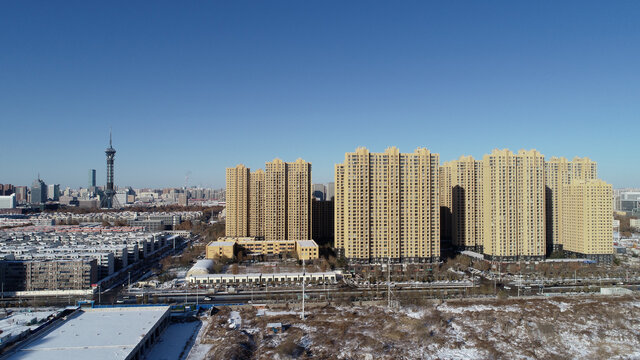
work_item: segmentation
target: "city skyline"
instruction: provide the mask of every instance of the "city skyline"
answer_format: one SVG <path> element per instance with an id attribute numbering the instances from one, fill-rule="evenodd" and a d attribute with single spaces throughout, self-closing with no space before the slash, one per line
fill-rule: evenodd
<path id="1" fill-rule="evenodd" d="M 6 137 L 0 159 L 2 182 L 28 186 L 39 173 L 46 182 L 74 187 L 85 186 L 87 169 L 97 169 L 97 185 L 105 186 L 104 150 L 108 128 L 114 128 L 114 147 L 118 149 L 115 185 L 139 187 L 182 187 L 189 175 L 189 185 L 223 188 L 226 168 L 243 162 L 248 168 L 259 168 L 265 158 L 303 158 L 314 165 L 313 183 L 333 182 L 333 168 L 346 152 L 363 146 L 378 152 L 394 145 L 406 152 L 423 146 L 440 154 L 442 163 L 468 154 L 477 159 L 495 149 L 535 149 L 547 157 L 588 157 L 599 164 L 599 177 L 617 188 L 638 186 L 640 174 L 625 134 L 640 131 L 639 105 L 634 94 L 640 93 L 640 49 L 632 44 L 640 43 L 640 5 L 632 2 L 609 3 L 604 13 L 597 2 L 568 3 L 552 4 L 431 4 L 427 3 L 369 4 L 253 3 L 253 8 L 235 4 L 157 4 L 152 8 L 142 4 L 51 4 L 38 2 L 6 4 L 0 14 L 0 44 L 5 50 L 0 62 L 4 70 L 0 88 L 0 116 L 5 126 L 31 124 L 29 135 Z"/>

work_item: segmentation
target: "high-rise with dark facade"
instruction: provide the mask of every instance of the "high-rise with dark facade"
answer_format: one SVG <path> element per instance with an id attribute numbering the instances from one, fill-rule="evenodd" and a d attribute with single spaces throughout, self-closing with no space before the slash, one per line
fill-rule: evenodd
<path id="1" fill-rule="evenodd" d="M 96 171 L 95 169 L 91 169 L 89 170 L 88 183 L 88 187 L 89 189 L 97 187 L 96 186 Z"/>

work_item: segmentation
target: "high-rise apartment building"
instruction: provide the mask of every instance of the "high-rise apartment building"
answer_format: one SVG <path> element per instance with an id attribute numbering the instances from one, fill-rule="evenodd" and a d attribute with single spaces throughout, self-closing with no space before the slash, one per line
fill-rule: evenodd
<path id="1" fill-rule="evenodd" d="M 510 261 L 522 259 L 537 259 L 545 256 L 545 197 L 544 156 L 535 150 L 526 151 L 522 149 L 516 154 L 506 149 L 496 150 L 483 157 L 483 217 L 484 221 L 483 242 L 483 252 L 487 258 Z"/>
<path id="2" fill-rule="evenodd" d="M 311 218 L 312 211 L 311 198 L 311 164 L 301 159 L 291 163 L 284 162 L 278 158 L 271 162 L 267 162 L 265 171 L 259 170 L 253 173 L 243 165 L 227 169 L 226 178 L 227 185 L 226 194 L 227 204 L 226 237 L 262 237 L 266 240 L 310 240 L 312 235 Z"/>
<path id="3" fill-rule="evenodd" d="M 240 164 L 233 168 L 226 168 L 226 215 L 225 234 L 229 237 L 241 237 L 248 236 L 249 228 L 249 186 L 250 170 L 245 166 Z"/>
<path id="4" fill-rule="evenodd" d="M 444 163 L 441 167 L 440 186 L 441 207 L 445 213 L 443 215 L 447 233 L 451 238 L 454 245 L 460 249 L 482 252 L 483 238 L 483 176 L 483 161 L 475 160 L 470 156 L 462 156 L 460 159 Z"/>
<path id="5" fill-rule="evenodd" d="M 287 176 L 286 163 L 278 158 L 266 163 L 265 170 L 265 238 L 269 240 L 283 240 L 287 239 L 286 233 L 287 227 Z"/>
<path id="6" fill-rule="evenodd" d="M 258 170 L 250 174 L 250 185 L 249 196 L 250 200 L 249 209 L 249 236 L 263 238 L 265 235 L 265 172 L 261 169 Z"/>
<path id="7" fill-rule="evenodd" d="M 312 213 L 311 190 L 311 164 L 301 159 L 297 159 L 294 163 L 286 163 L 287 173 L 286 177 L 287 205 L 286 213 L 287 219 L 287 226 L 286 239 L 291 240 L 307 240 L 312 239 Z"/>
<path id="8" fill-rule="evenodd" d="M 15 191 L 15 187 L 11 184 L 0 184 L 0 196 L 7 196 L 13 194 Z"/>
<path id="9" fill-rule="evenodd" d="M 16 198 L 16 202 L 19 204 L 23 204 L 27 202 L 28 196 L 28 187 L 26 186 L 16 186 L 15 189 Z"/>
<path id="10" fill-rule="evenodd" d="M 435 261 L 440 257 L 440 215 L 438 178 L 439 162 L 439 155 L 432 153 L 426 148 L 419 148 L 413 153 L 400 153 L 396 147 L 390 147 L 383 153 L 371 153 L 365 148 L 358 148 L 354 153 L 346 153 L 344 163 L 335 165 L 335 246 L 344 256 L 352 261 L 366 262 Z"/>
<path id="11" fill-rule="evenodd" d="M 611 199 L 612 195 L 612 186 L 601 180 L 585 179 L 578 179 L 563 187 L 562 209 L 562 220 L 563 248 L 565 252 L 571 253 L 600 262 L 610 263 L 613 258 L 613 229 L 611 225 L 612 211 L 613 211 Z"/>
<path id="12" fill-rule="evenodd" d="M 571 162 L 563 157 L 553 157 L 545 162 L 546 226 L 546 243 L 547 251 L 556 250 L 561 250 L 563 243 L 562 208 L 563 187 L 568 185 L 575 180 L 591 180 L 597 178 L 597 164 L 588 158 L 581 158 L 575 157 Z"/>
<path id="13" fill-rule="evenodd" d="M 451 210 L 452 204 L 452 193 L 451 170 L 451 166 L 444 165 L 439 167 L 439 192 L 440 214 L 440 223 L 441 243 L 452 243 L 452 214 Z"/>

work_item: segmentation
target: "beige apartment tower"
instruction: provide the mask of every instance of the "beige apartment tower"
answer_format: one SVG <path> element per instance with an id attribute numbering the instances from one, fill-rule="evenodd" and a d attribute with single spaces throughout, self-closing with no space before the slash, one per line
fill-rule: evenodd
<path id="1" fill-rule="evenodd" d="M 545 254 L 545 195 L 544 156 L 535 150 L 526 151 L 522 149 L 516 154 L 506 149 L 501 151 L 496 149 L 490 154 L 484 156 L 483 161 L 483 250 L 485 257 L 493 260 L 510 261 L 517 261 L 523 259 L 542 259 Z"/>
<path id="2" fill-rule="evenodd" d="M 444 212 L 442 220 L 447 226 L 448 235 L 457 249 L 475 251 L 481 253 L 483 245 L 483 175 L 483 161 L 474 160 L 472 156 L 462 156 L 460 159 L 444 163 L 440 168 L 441 172 L 440 176 L 441 182 L 440 186 L 441 208 Z"/>
<path id="3" fill-rule="evenodd" d="M 356 262 L 413 262 L 436 261 L 440 258 L 440 230 L 439 179 L 439 156 L 424 148 L 419 148 L 413 153 L 400 153 L 396 147 L 390 147 L 383 153 L 371 153 L 365 148 L 358 148 L 354 153 L 346 153 L 344 163 L 335 165 L 335 246 L 348 260 Z"/>
<path id="4" fill-rule="evenodd" d="M 225 234 L 229 237 L 248 236 L 249 230 L 249 189 L 250 169 L 241 164 L 233 168 L 226 168 L 226 217 Z"/>
<path id="5" fill-rule="evenodd" d="M 265 182 L 265 240 L 311 240 L 311 164 L 301 159 L 291 163 L 287 163 L 279 159 L 275 159 L 271 162 L 266 163 Z"/>
<path id="6" fill-rule="evenodd" d="M 312 228 L 311 189 L 311 164 L 301 159 L 291 163 L 286 163 L 278 158 L 271 162 L 267 162 L 265 171 L 260 169 L 252 173 L 243 165 L 239 165 L 234 168 L 227 168 L 226 176 L 227 190 L 227 206 L 226 237 L 251 237 L 269 240 L 310 240 Z"/>
<path id="7" fill-rule="evenodd" d="M 249 236 L 254 237 L 261 238 L 265 237 L 265 172 L 261 169 L 258 170 L 250 174 L 250 182 L 249 197 L 250 201 L 249 210 Z"/>
<path id="8" fill-rule="evenodd" d="M 563 217 L 563 188 L 576 180 L 592 180 L 597 178 L 597 164 L 588 158 L 583 158 L 575 157 L 571 162 L 563 157 L 553 157 L 545 162 L 546 224 L 546 246 L 549 253 L 553 250 L 562 250 L 564 241 L 562 221 Z"/>
<path id="9" fill-rule="evenodd" d="M 312 239 L 312 196 L 311 173 L 311 164 L 301 159 L 297 159 L 295 162 L 286 164 L 287 174 L 287 187 L 286 232 L 287 239 L 294 240 L 308 240 Z"/>
<path id="10" fill-rule="evenodd" d="M 613 259 L 613 229 L 611 223 L 613 209 L 611 200 L 612 196 L 612 186 L 601 180 L 588 180 L 578 179 L 563 187 L 562 210 L 562 220 L 563 248 L 566 253 L 610 264 Z"/>

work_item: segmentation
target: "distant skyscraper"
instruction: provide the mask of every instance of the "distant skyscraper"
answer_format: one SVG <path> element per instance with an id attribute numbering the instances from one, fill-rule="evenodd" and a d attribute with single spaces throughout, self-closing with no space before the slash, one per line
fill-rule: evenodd
<path id="1" fill-rule="evenodd" d="M 45 183 L 39 178 L 33 181 L 31 189 L 31 204 L 42 204 L 46 203 L 47 199 L 47 187 Z"/>
<path id="2" fill-rule="evenodd" d="M 23 204 L 27 202 L 28 187 L 26 186 L 18 186 L 15 188 L 16 198 L 16 202 L 19 204 Z"/>
<path id="3" fill-rule="evenodd" d="M 326 196 L 326 188 L 324 184 L 313 184 L 312 188 L 313 190 L 313 196 L 316 200 L 323 201 L 327 199 Z"/>
<path id="4" fill-rule="evenodd" d="M 333 200 L 335 195 L 335 184 L 334 182 L 330 182 L 327 184 L 326 191 L 326 200 L 329 201 Z"/>
<path id="5" fill-rule="evenodd" d="M 96 170 L 94 169 L 90 169 L 89 171 L 88 184 L 88 188 L 96 187 Z"/>
<path id="6" fill-rule="evenodd" d="M 4 195 L 7 196 L 13 194 L 15 191 L 15 187 L 11 184 L 0 184 L 0 195 Z"/>
<path id="7" fill-rule="evenodd" d="M 59 184 L 49 184 L 47 188 L 47 198 L 48 200 L 57 201 L 59 200 L 60 186 Z"/>

